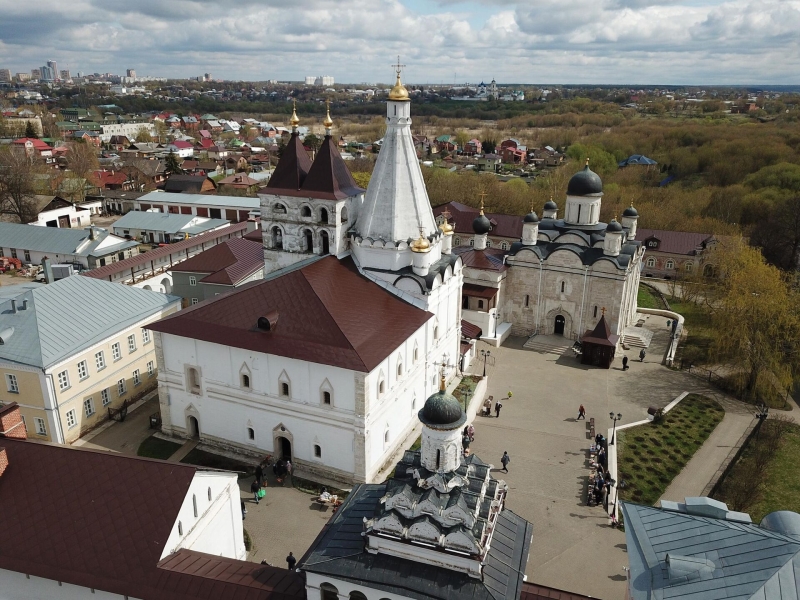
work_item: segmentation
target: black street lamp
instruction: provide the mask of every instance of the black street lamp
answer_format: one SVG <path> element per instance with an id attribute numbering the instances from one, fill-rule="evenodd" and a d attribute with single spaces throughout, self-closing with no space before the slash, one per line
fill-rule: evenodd
<path id="1" fill-rule="evenodd" d="M 464 399 L 464 411 L 467 412 L 467 408 L 471 397 L 473 392 L 469 390 L 465 390 L 462 395 L 463 395 Z"/>
<path id="2" fill-rule="evenodd" d="M 486 375 L 486 364 L 488 359 L 491 355 L 491 352 L 488 350 L 481 350 L 480 352 L 483 358 L 484 365 L 483 370 L 483 376 L 485 379 Z"/>
<path id="3" fill-rule="evenodd" d="M 755 417 L 759 422 L 757 426 L 756 435 L 756 439 L 758 440 L 760 433 L 760 429 L 764 422 L 768 417 L 769 407 L 762 403 L 758 405 Z"/>
<path id="4" fill-rule="evenodd" d="M 610 417 L 614 422 L 614 424 L 612 434 L 612 438 L 609 444 L 610 445 L 614 445 L 615 443 L 615 438 L 616 422 L 622 418 L 622 417 L 621 413 L 617 413 L 616 415 L 612 412 L 610 412 Z"/>

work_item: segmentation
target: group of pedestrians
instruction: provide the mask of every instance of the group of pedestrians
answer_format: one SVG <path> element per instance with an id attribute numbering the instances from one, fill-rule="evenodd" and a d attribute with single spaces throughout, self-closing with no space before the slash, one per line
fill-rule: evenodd
<path id="1" fill-rule="evenodd" d="M 270 456 L 268 456 L 256 466 L 254 479 L 251 483 L 250 490 L 254 497 L 254 501 L 257 505 L 263 499 L 266 493 L 267 481 L 265 475 L 265 468 L 271 464 L 277 482 L 283 484 L 286 478 L 292 475 L 292 462 L 288 459 L 280 459 L 273 464 Z M 242 509 L 243 519 L 247 511 L 242 501 Z"/>
<path id="2" fill-rule="evenodd" d="M 490 396 L 484 400 L 483 407 L 482 415 L 488 417 L 492 416 L 491 415 L 493 403 L 493 396 Z M 495 417 L 499 419 L 500 412 L 503 406 L 503 405 L 499 400 L 496 402 L 494 402 L 494 407 Z"/>

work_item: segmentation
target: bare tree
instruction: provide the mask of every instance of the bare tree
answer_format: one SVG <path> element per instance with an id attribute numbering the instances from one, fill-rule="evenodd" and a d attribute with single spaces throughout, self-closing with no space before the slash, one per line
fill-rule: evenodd
<path id="1" fill-rule="evenodd" d="M 93 172 L 99 169 L 99 164 L 96 149 L 88 143 L 82 142 L 73 142 L 67 154 L 67 167 L 71 174 L 71 178 L 76 180 L 69 186 L 73 199 L 80 202 L 85 199 L 87 183 L 92 179 Z"/>
<path id="2" fill-rule="evenodd" d="M 15 216 L 22 223 L 28 223 L 37 219 L 38 213 L 35 195 L 36 176 L 44 171 L 44 166 L 34 158 L 29 156 L 23 151 L 7 148 L 0 150 L 0 212 Z"/>

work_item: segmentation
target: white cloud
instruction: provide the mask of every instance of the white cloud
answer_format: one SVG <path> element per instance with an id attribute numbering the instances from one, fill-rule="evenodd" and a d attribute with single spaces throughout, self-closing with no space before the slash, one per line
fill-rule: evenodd
<path id="1" fill-rule="evenodd" d="M 339 82 L 391 81 L 390 61 L 399 53 L 408 66 L 406 80 L 417 82 L 451 80 L 455 71 L 460 79 L 561 83 L 793 83 L 800 59 L 800 0 L 533 0 L 522 2 L 390 0 L 273 0 L 267 4 L 258 0 L 38 0 L 35 7 L 11 0 L 0 0 L 0 66 L 26 72 L 52 58 L 73 71 L 121 71 L 132 67 L 142 74 L 184 77 L 210 72 L 217 78 L 260 80 L 270 78 L 299 80 L 310 74 L 332 74 Z"/>

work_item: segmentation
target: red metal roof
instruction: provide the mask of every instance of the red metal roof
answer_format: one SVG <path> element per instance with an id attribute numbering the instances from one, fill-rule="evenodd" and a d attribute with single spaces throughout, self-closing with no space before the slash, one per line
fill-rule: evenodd
<path id="1" fill-rule="evenodd" d="M 573 593 L 553 588 L 525 582 L 523 582 L 520 596 L 520 600 L 591 600 L 592 597 Z"/>
<path id="2" fill-rule="evenodd" d="M 228 285 L 234 285 L 264 266 L 264 255 L 262 243 L 243 238 L 232 238 L 198 254 L 174 266 L 171 271 L 184 272 L 209 273 L 201 281 L 205 283 Z"/>
<path id="3" fill-rule="evenodd" d="M 469 246 L 458 246 L 452 251 L 460 256 L 464 267 L 469 267 L 484 270 L 490 270 L 500 272 L 507 270 L 508 266 L 502 261 L 506 251 L 495 248 L 488 248 L 484 250 L 476 250 Z"/>
<path id="4" fill-rule="evenodd" d="M 458 202 L 453 201 L 433 208 L 434 215 L 438 217 L 447 208 L 451 214 L 451 222 L 454 226 L 455 233 L 473 235 L 472 221 L 479 215 L 479 210 Z M 494 213 L 485 213 L 493 227 L 488 235 L 511 238 L 516 240 L 521 239 L 523 223 L 523 218 L 519 216 Z"/>
<path id="5" fill-rule="evenodd" d="M 262 281 L 250 283 L 228 294 L 211 299 L 148 326 L 153 330 L 189 338 L 363 372 L 371 371 L 434 315 L 405 302 L 360 274 L 350 258 L 341 261 L 329 255 L 305 266 Z M 269 331 L 258 329 L 257 321 L 269 313 L 277 313 L 277 324 Z"/>
<path id="6" fill-rule="evenodd" d="M 619 336 L 611 334 L 610 328 L 603 314 L 595 327 L 592 331 L 587 330 L 581 340 L 582 343 L 587 343 L 604 346 L 612 347 L 616 347 Z"/>
<path id="7" fill-rule="evenodd" d="M 268 183 L 260 192 L 270 194 L 284 194 L 288 192 L 295 194 L 302 186 L 306 176 L 312 165 L 309 157 L 298 137 L 297 133 L 293 133 Z"/>
<path id="8" fill-rule="evenodd" d="M 467 296 L 488 299 L 490 299 L 496 296 L 499 290 L 496 288 L 466 283 L 462 286 L 462 293 Z"/>
<path id="9" fill-rule="evenodd" d="M 158 258 L 190 249 L 207 242 L 213 241 L 226 236 L 235 235 L 239 237 L 240 232 L 245 231 L 247 227 L 247 222 L 234 224 L 190 238 L 186 240 L 160 247 L 118 262 L 113 263 L 82 273 L 82 275 L 95 278 L 113 280 L 113 275 L 133 269 L 138 266 L 147 264 Z"/>
<path id="10" fill-rule="evenodd" d="M 342 199 L 364 193 L 363 189 L 357 186 L 349 170 L 342 159 L 338 149 L 329 134 L 321 146 L 309 171 L 302 186 L 302 191 L 310 197 L 328 199 Z"/>
<path id="11" fill-rule="evenodd" d="M 468 322 L 468 321 L 462 319 L 461 324 L 461 333 L 463 337 L 470 339 L 479 339 L 482 335 L 482 329 L 478 326 Z"/>
<path id="12" fill-rule="evenodd" d="M 711 234 L 658 230 L 643 229 L 639 228 L 636 234 L 637 239 L 642 240 L 646 249 L 673 254 L 690 255 L 696 255 L 698 250 L 703 248 L 704 243 L 708 243 L 714 236 Z M 649 238 L 654 238 L 659 241 L 658 248 L 649 248 L 646 243 Z"/>

